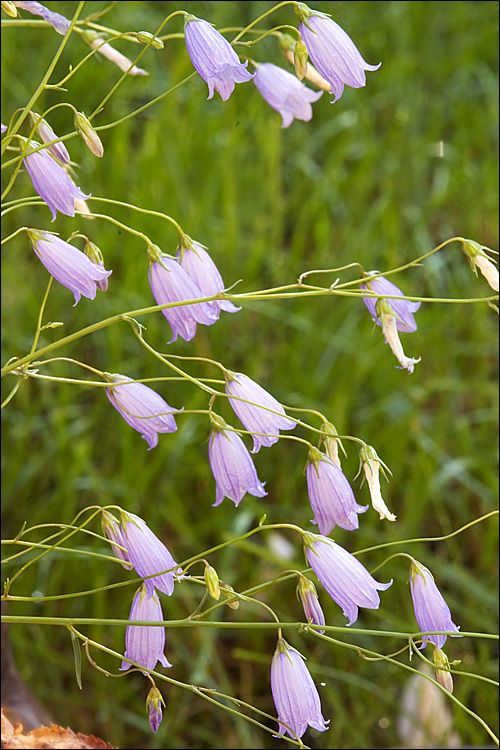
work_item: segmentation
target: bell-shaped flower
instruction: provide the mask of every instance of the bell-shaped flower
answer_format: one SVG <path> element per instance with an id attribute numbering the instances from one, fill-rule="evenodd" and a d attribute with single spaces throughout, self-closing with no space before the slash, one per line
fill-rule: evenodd
<path id="1" fill-rule="evenodd" d="M 149 278 L 151 289 L 157 304 L 180 303 L 195 299 L 203 298 L 203 294 L 197 285 L 175 259 L 162 253 L 156 247 L 150 247 L 149 252 L 150 259 Z M 171 327 L 173 334 L 169 343 L 175 342 L 179 334 L 187 342 L 195 336 L 197 323 L 210 326 L 218 320 L 221 310 L 208 303 L 199 303 L 176 306 L 161 310 Z"/>
<path id="2" fill-rule="evenodd" d="M 162 704 L 165 705 L 164 699 L 156 686 L 151 688 L 148 694 L 146 702 L 146 706 L 149 716 L 149 721 L 151 729 L 155 733 L 157 732 L 162 720 Z"/>
<path id="3" fill-rule="evenodd" d="M 94 264 L 83 252 L 51 233 L 33 229 L 26 229 L 35 253 L 46 269 L 58 282 L 72 291 L 75 299 L 74 306 L 78 303 L 82 295 L 90 299 L 95 299 L 98 283 L 107 278 L 112 272 Z"/>
<path id="4" fill-rule="evenodd" d="M 286 732 L 294 739 L 303 737 L 308 725 L 319 731 L 327 731 L 329 721 L 325 721 L 322 714 L 319 693 L 300 653 L 293 648 L 280 637 L 273 658 L 271 668 L 271 690 L 278 715 L 279 729 L 279 735 L 283 736 Z"/>
<path id="5" fill-rule="evenodd" d="M 150 626 L 128 625 L 126 631 L 125 642 L 126 646 L 124 657 L 131 660 L 148 669 L 154 670 L 158 660 L 164 668 L 172 666 L 164 655 L 165 641 L 165 628 L 161 626 Z M 149 596 L 144 583 L 135 594 L 131 608 L 129 619 L 133 621 L 163 621 L 163 615 L 160 603 L 156 592 Z M 120 671 L 127 671 L 132 665 L 123 659 Z"/>
<path id="6" fill-rule="evenodd" d="M 147 578 L 144 582 L 148 596 L 152 596 L 155 588 L 170 596 L 174 589 L 174 579 L 179 580 L 183 578 L 182 570 L 177 564 L 166 547 L 150 529 L 143 520 L 134 514 L 121 510 L 120 528 L 122 541 L 118 542 L 128 551 L 128 558 L 139 577 Z M 104 530 L 112 542 L 117 540 L 110 535 L 108 529 Z M 152 577 L 156 573 L 160 574 Z"/>
<path id="7" fill-rule="evenodd" d="M 14 5 L 17 7 L 27 11 L 33 15 L 41 16 L 43 20 L 53 26 L 57 33 L 64 36 L 70 27 L 70 22 L 67 18 L 56 12 L 50 10 L 43 5 L 41 3 L 27 0 L 14 0 Z"/>
<path id="8" fill-rule="evenodd" d="M 358 617 L 358 607 L 373 609 L 378 609 L 380 602 L 378 591 L 388 589 L 392 584 L 392 580 L 385 584 L 377 582 L 357 558 L 327 537 L 305 533 L 303 539 L 305 547 L 306 559 L 327 591 L 335 602 L 342 608 L 344 614 L 349 620 L 348 625 L 352 625 Z"/>
<path id="9" fill-rule="evenodd" d="M 371 291 L 375 294 L 385 297 L 393 297 L 388 299 L 396 319 L 396 327 L 399 332 L 415 332 L 418 328 L 413 314 L 420 308 L 421 302 L 414 302 L 405 298 L 403 292 L 393 283 L 381 276 L 379 276 L 373 280 L 367 279 L 366 283 L 362 284 L 360 288 Z M 379 298 L 375 297 L 363 297 L 364 302 L 376 324 L 382 326 L 381 318 L 376 309 L 376 305 Z M 376 274 L 379 272 L 373 271 L 369 275 Z"/>
<path id="10" fill-rule="evenodd" d="M 300 575 L 299 582 L 297 586 L 297 593 L 303 606 L 304 611 L 307 621 L 311 621 L 314 625 L 325 625 L 325 617 L 313 582 L 305 576 Z M 322 634 L 326 631 L 323 629 L 319 629 L 314 632 Z"/>
<path id="11" fill-rule="evenodd" d="M 489 249 L 472 240 L 462 239 L 462 248 L 476 276 L 478 268 L 490 286 L 495 292 L 499 292 L 499 273 L 498 269 L 493 262 L 484 251 Z"/>
<path id="12" fill-rule="evenodd" d="M 177 256 L 179 263 L 184 270 L 199 288 L 203 296 L 212 296 L 224 291 L 224 283 L 217 267 L 205 248 L 199 243 L 184 235 L 181 241 Z M 235 306 L 228 300 L 221 299 L 208 303 L 215 311 L 222 310 L 233 313 L 242 309 Z"/>
<path id="13" fill-rule="evenodd" d="M 58 137 L 46 120 L 42 118 L 31 110 L 30 114 L 30 118 L 32 126 L 35 125 L 39 135 L 43 142 L 44 143 L 49 143 L 57 139 Z M 47 147 L 47 151 L 60 162 L 64 164 L 69 164 L 71 160 L 69 153 L 64 143 L 62 141 L 54 143 Z"/>
<path id="14" fill-rule="evenodd" d="M 305 43 L 311 60 L 318 72 L 330 83 L 331 91 L 334 95 L 333 103 L 341 97 L 345 85 L 355 88 L 365 87 L 366 83 L 365 71 L 375 71 L 382 65 L 370 65 L 364 60 L 354 43 L 346 32 L 326 14 L 311 10 L 305 3 L 296 3 L 295 8 L 295 13 L 300 22 L 299 31 L 302 39 Z"/>
<path id="15" fill-rule="evenodd" d="M 218 506 L 226 496 L 237 506 L 247 492 L 257 497 L 263 497 L 267 495 L 263 483 L 259 480 L 254 463 L 242 439 L 237 433 L 227 429 L 227 425 L 223 419 L 217 415 L 211 414 L 212 428 L 209 440 L 209 462 L 216 484 L 216 501 L 213 506 Z"/>
<path id="16" fill-rule="evenodd" d="M 176 432 L 177 426 L 172 412 L 183 411 L 171 408 L 164 399 L 155 391 L 142 383 L 134 382 L 129 377 L 117 374 L 105 374 L 111 386 L 106 391 L 108 398 L 112 404 L 131 427 L 141 433 L 142 437 L 148 442 L 149 450 L 155 447 L 158 443 L 158 433 Z"/>
<path id="17" fill-rule="evenodd" d="M 417 561 L 412 560 L 410 568 L 410 587 L 416 619 L 422 632 L 431 631 L 448 631 L 455 637 L 460 637 L 458 633 L 459 629 L 452 621 L 450 609 L 437 587 L 430 571 Z M 423 635 L 423 644 L 421 648 L 425 647 L 430 640 L 439 648 L 443 648 L 448 635 L 443 634 Z"/>
<path id="18" fill-rule="evenodd" d="M 379 514 L 380 520 L 385 519 L 392 521 L 396 521 L 396 515 L 390 512 L 385 502 L 382 498 L 379 475 L 381 464 L 384 466 L 373 447 L 365 444 L 360 450 L 360 464 L 365 474 L 365 477 L 368 483 L 371 498 L 372 506 Z"/>
<path id="19" fill-rule="evenodd" d="M 244 83 L 253 77 L 246 68 L 248 61 L 241 63 L 236 52 L 226 39 L 209 23 L 190 14 L 185 15 L 185 40 L 188 53 L 195 68 L 208 85 L 209 91 L 208 99 L 213 97 L 214 89 L 218 91 L 224 102 L 229 98 L 235 87 L 235 83 Z"/>
<path id="20" fill-rule="evenodd" d="M 252 453 L 258 452 L 261 446 L 270 447 L 279 440 L 279 430 L 292 430 L 296 425 L 295 421 L 287 417 L 283 406 L 269 393 L 254 381 L 244 374 L 225 371 L 226 384 L 225 389 L 229 397 L 229 401 L 234 411 L 247 430 L 252 433 L 253 443 Z"/>
<path id="21" fill-rule="evenodd" d="M 399 338 L 398 327 L 399 320 L 395 314 L 391 304 L 388 299 L 378 299 L 376 303 L 376 312 L 377 316 L 380 320 L 386 343 L 389 344 L 390 348 L 400 364 L 402 369 L 406 369 L 410 374 L 413 373 L 414 365 L 422 360 L 419 358 L 410 358 L 405 355 L 402 344 Z"/>
<path id="22" fill-rule="evenodd" d="M 57 211 L 72 217 L 75 215 L 75 199 L 88 199 L 90 195 L 84 194 L 81 189 L 74 184 L 66 172 L 49 154 L 42 151 L 38 151 L 28 154 L 23 160 L 36 192 L 47 204 L 52 213 L 52 221 L 55 220 Z M 40 144 L 34 141 L 30 141 L 30 148 L 37 148 Z"/>
<path id="23" fill-rule="evenodd" d="M 306 86 L 294 75 L 280 67 L 269 63 L 264 63 L 257 66 L 254 78 L 254 83 L 262 96 L 270 106 L 282 116 L 282 128 L 286 128 L 292 123 L 294 118 L 307 122 L 311 120 L 313 113 L 311 103 L 317 101 L 322 95 L 323 91 L 313 91 Z"/>
<path id="24" fill-rule="evenodd" d="M 358 514 L 366 512 L 369 506 L 360 506 L 356 501 L 351 487 L 346 477 L 338 466 L 324 454 L 315 448 L 310 446 L 306 474 L 309 499 L 315 515 L 312 522 L 318 524 L 321 535 L 328 535 L 337 525 L 347 530 L 354 530 L 359 528 Z"/>

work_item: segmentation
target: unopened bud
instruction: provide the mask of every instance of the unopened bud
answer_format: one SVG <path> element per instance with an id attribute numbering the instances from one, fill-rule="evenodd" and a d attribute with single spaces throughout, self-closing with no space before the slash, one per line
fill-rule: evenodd
<path id="1" fill-rule="evenodd" d="M 135 34 L 136 38 L 143 44 L 147 44 L 150 43 L 150 46 L 156 49 L 163 49 L 164 45 L 163 41 L 159 38 L 148 32 L 142 31 Z"/>
<path id="2" fill-rule="evenodd" d="M 436 679 L 439 684 L 451 694 L 453 691 L 453 679 L 451 674 L 449 671 L 449 660 L 445 653 L 435 645 L 433 653 L 433 662 L 436 667 Z M 447 669 L 443 669 L 444 666 Z"/>
<path id="3" fill-rule="evenodd" d="M 338 433 L 333 424 L 325 420 L 321 426 L 322 440 L 325 447 L 326 455 L 341 469 L 341 464 L 338 451 L 339 445 L 343 450 L 341 442 L 337 437 Z"/>
<path id="4" fill-rule="evenodd" d="M 13 18 L 16 18 L 18 14 L 17 9 L 13 2 L 7 1 L 2 1 L 1 3 L 1 7 L 4 12 L 9 16 Z"/>
<path id="5" fill-rule="evenodd" d="M 228 600 L 234 596 L 235 592 L 233 588 L 229 584 L 220 583 L 220 591 L 224 599 Z M 234 601 L 226 601 L 227 605 L 232 609 L 237 610 L 239 607 L 239 602 L 236 598 Z"/>
<path id="6" fill-rule="evenodd" d="M 146 702 L 146 709 L 149 714 L 149 721 L 152 731 L 156 733 L 157 732 L 162 720 L 162 704 L 166 705 L 161 694 L 156 686 L 151 688 L 148 694 Z"/>
<path id="7" fill-rule="evenodd" d="M 74 118 L 75 128 L 90 150 L 96 157 L 102 157 L 104 152 L 103 145 L 99 137 L 89 121 L 86 117 L 83 112 L 76 112 Z"/>
<path id="8" fill-rule="evenodd" d="M 91 241 L 87 238 L 85 238 L 85 243 L 84 252 L 94 264 L 104 268 L 104 263 L 102 254 L 99 248 Z M 102 291 L 106 291 L 108 287 L 108 280 L 107 278 L 98 280 L 95 281 L 97 288 Z"/>
<path id="9" fill-rule="evenodd" d="M 212 566 L 206 565 L 204 572 L 204 577 L 208 593 L 210 594 L 210 596 L 216 600 L 219 600 L 220 596 L 220 585 L 218 576 L 216 570 Z"/>
<path id="10" fill-rule="evenodd" d="M 304 42 L 301 40 L 295 44 L 294 51 L 294 60 L 295 70 L 297 77 L 301 80 L 305 77 L 307 72 L 308 54 L 307 48 Z"/>

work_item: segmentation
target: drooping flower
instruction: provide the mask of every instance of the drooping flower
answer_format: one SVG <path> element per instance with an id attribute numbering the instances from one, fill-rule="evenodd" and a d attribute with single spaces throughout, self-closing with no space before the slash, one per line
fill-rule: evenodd
<path id="1" fill-rule="evenodd" d="M 145 76 L 150 74 L 147 71 L 132 64 L 132 61 L 113 47 L 112 45 L 108 43 L 94 31 L 90 30 L 84 30 L 80 35 L 83 42 L 93 49 L 95 49 L 98 53 L 112 62 L 121 70 L 129 75 L 136 76 Z"/>
<path id="2" fill-rule="evenodd" d="M 108 526 L 103 529 L 112 542 L 116 541 L 127 550 L 129 560 L 139 577 L 153 576 L 156 572 L 162 574 L 147 578 L 144 582 L 148 596 L 152 596 L 155 588 L 170 596 L 174 589 L 174 579 L 181 580 L 183 576 L 182 570 L 177 564 L 166 547 L 150 529 L 142 519 L 132 513 L 121 510 L 120 526 L 121 540 L 115 536 L 115 532 Z M 118 549 L 115 547 L 115 555 Z"/>
<path id="3" fill-rule="evenodd" d="M 360 463 L 368 483 L 373 508 L 379 513 L 380 519 L 385 519 L 392 521 L 396 521 L 396 515 L 390 512 L 382 498 L 379 474 L 381 461 L 373 447 L 368 445 L 363 445 L 360 451 Z"/>
<path id="4" fill-rule="evenodd" d="M 416 619 L 422 632 L 431 631 L 448 631 L 455 634 L 451 637 L 459 637 L 459 628 L 452 622 L 450 609 L 439 591 L 429 570 L 419 562 L 412 560 L 410 567 L 410 587 Z M 423 635 L 423 649 L 430 640 L 439 648 L 443 647 L 448 637 L 444 634 Z"/>
<path id="5" fill-rule="evenodd" d="M 254 463 L 242 439 L 237 433 L 227 429 L 227 424 L 218 415 L 212 414 L 212 429 L 209 440 L 209 462 L 216 484 L 216 501 L 213 506 L 218 506 L 226 496 L 237 506 L 247 492 L 257 497 L 263 497 L 268 494 L 264 489 L 264 484 L 259 480 Z"/>
<path id="6" fill-rule="evenodd" d="M 290 430 L 295 428 L 296 423 L 287 417 L 283 406 L 269 393 L 253 380 L 243 374 L 225 371 L 226 384 L 225 389 L 229 396 L 229 401 L 234 411 L 247 430 L 252 433 L 253 441 L 252 453 L 257 453 L 261 446 L 270 447 L 279 440 L 279 430 Z"/>
<path id="7" fill-rule="evenodd" d="M 490 259 L 485 251 L 490 249 L 472 240 L 462 239 L 462 248 L 476 276 L 478 268 L 492 289 L 497 292 L 499 291 L 499 273 L 498 269 Z"/>
<path id="8" fill-rule="evenodd" d="M 162 253 L 156 248 L 150 248 L 150 256 L 149 279 L 152 292 L 157 304 L 176 303 L 202 298 L 203 294 L 197 285 L 175 259 Z M 171 327 L 173 334 L 169 343 L 175 342 L 179 334 L 186 341 L 192 340 L 196 332 L 196 324 L 211 325 L 219 319 L 220 309 L 214 307 L 209 303 L 205 302 L 178 306 L 161 310 Z"/>
<path id="9" fill-rule="evenodd" d="M 311 103 L 316 101 L 323 95 L 322 91 L 313 91 L 303 84 L 298 78 L 282 68 L 269 63 L 264 63 L 257 66 L 254 79 L 254 83 L 265 101 L 282 116 L 282 128 L 286 128 L 292 123 L 294 118 L 307 122 L 311 120 L 313 113 Z"/>
<path id="10" fill-rule="evenodd" d="M 37 130 L 43 143 L 49 143 L 52 141 L 57 139 L 58 137 L 46 120 L 42 118 L 31 110 L 30 114 L 30 118 L 32 126 L 36 125 Z M 64 143 L 62 141 L 54 143 L 47 147 L 47 151 L 60 162 L 64 164 L 69 164 L 71 160 L 69 153 Z"/>
<path id="11" fill-rule="evenodd" d="M 375 65 L 370 65 L 364 60 L 354 43 L 346 32 L 335 22 L 328 15 L 311 10 L 305 3 L 296 3 L 295 12 L 300 22 L 299 29 L 300 34 L 306 46 L 313 64 L 322 76 L 330 83 L 331 91 L 334 95 L 333 103 L 341 97 L 345 85 L 355 88 L 365 87 L 366 83 L 365 70 L 373 71 L 378 69 L 382 63 Z"/>
<path id="12" fill-rule="evenodd" d="M 378 609 L 380 602 L 378 590 L 385 590 L 392 585 L 392 580 L 385 584 L 377 582 L 360 562 L 350 553 L 327 537 L 307 533 L 303 535 L 306 557 L 308 562 L 331 597 L 342 609 L 344 614 L 349 620 L 348 625 L 352 625 L 358 617 L 358 607 Z"/>
<path id="13" fill-rule="evenodd" d="M 313 523 L 318 524 L 321 535 L 328 535 L 336 525 L 347 530 L 354 530 L 359 528 L 358 514 L 366 512 L 369 506 L 360 506 L 356 501 L 351 487 L 346 477 L 338 466 L 325 455 L 315 448 L 310 446 L 306 474 L 309 498 L 314 514 Z"/>
<path id="14" fill-rule="evenodd" d="M 313 582 L 301 574 L 297 587 L 297 593 L 302 603 L 306 619 L 317 625 L 325 625 L 325 617 Z M 315 631 L 322 634 L 326 631 L 323 629 L 319 629 Z"/>
<path id="15" fill-rule="evenodd" d="M 146 702 L 146 708 L 149 714 L 149 721 L 151 729 L 155 733 L 157 732 L 162 720 L 162 704 L 165 705 L 164 699 L 156 686 L 151 688 L 148 694 Z"/>
<path id="16" fill-rule="evenodd" d="M 306 730 L 308 725 L 319 731 L 327 730 L 329 721 L 325 721 L 322 714 L 320 698 L 317 689 L 300 653 L 293 648 L 280 637 L 271 665 L 271 690 L 278 715 L 279 727 L 279 735 L 283 736 L 286 732 L 293 738 L 302 737 Z"/>
<path id="17" fill-rule="evenodd" d="M 95 299 L 98 282 L 108 277 L 112 272 L 95 265 L 83 252 L 51 233 L 33 229 L 26 229 L 34 250 L 37 256 L 49 273 L 61 284 L 65 286 L 74 293 L 76 306 L 82 295 L 90 299 Z"/>
<path id="18" fill-rule="evenodd" d="M 72 217 L 75 215 L 75 199 L 88 199 L 90 195 L 84 194 L 81 189 L 74 184 L 64 169 L 48 154 L 40 150 L 27 155 L 23 160 L 34 187 L 39 196 L 46 202 L 52 213 L 52 221 L 55 220 L 57 211 Z M 30 141 L 30 148 L 37 148 L 40 144 L 34 141 Z"/>
<path id="19" fill-rule="evenodd" d="M 253 77 L 246 68 L 248 61 L 241 63 L 236 52 L 226 39 L 209 23 L 190 14 L 185 15 L 185 39 L 187 50 L 194 67 L 202 78 L 207 82 L 209 90 L 208 100 L 213 97 L 214 89 L 218 91 L 224 102 L 229 98 L 235 87 L 235 83 L 244 83 Z"/>
<path id="20" fill-rule="evenodd" d="M 117 374 L 109 374 L 110 387 L 105 390 L 111 403 L 131 427 L 141 433 L 143 438 L 148 442 L 149 450 L 155 447 L 158 443 L 158 433 L 176 432 L 177 426 L 172 412 L 181 411 L 183 409 L 175 409 L 169 406 L 165 400 L 155 391 L 142 383 L 134 382 L 129 377 Z"/>
<path id="21" fill-rule="evenodd" d="M 126 631 L 125 643 L 126 647 L 124 657 L 154 671 L 158 660 L 164 668 L 172 666 L 164 655 L 165 641 L 165 628 L 161 626 L 150 626 L 128 625 Z M 163 621 L 163 615 L 157 592 L 148 595 L 144 583 L 135 594 L 131 608 L 129 619 L 141 621 Z M 120 671 L 127 671 L 132 665 L 123 659 Z"/>
<path id="22" fill-rule="evenodd" d="M 376 313 L 381 322 L 382 331 L 384 335 L 386 343 L 390 346 L 391 350 L 402 367 L 398 369 L 406 369 L 410 374 L 413 373 L 414 365 L 422 360 L 419 358 L 412 358 L 405 355 L 402 344 L 399 338 L 398 329 L 398 319 L 394 313 L 391 303 L 386 299 L 378 299 L 376 303 Z"/>
<path id="23" fill-rule="evenodd" d="M 40 3 L 27 0 L 14 0 L 14 5 L 29 12 L 33 15 L 41 16 L 46 22 L 53 26 L 57 33 L 64 36 L 70 27 L 70 22 L 67 18 L 56 12 L 50 10 Z"/>
<path id="24" fill-rule="evenodd" d="M 74 123 L 77 131 L 91 152 L 99 158 L 103 156 L 104 152 L 102 141 L 88 119 L 83 112 L 76 112 L 74 116 Z"/>
<path id="25" fill-rule="evenodd" d="M 421 302 L 414 302 L 405 298 L 403 292 L 394 284 L 383 277 L 379 276 L 373 280 L 367 279 L 366 283 L 362 284 L 360 288 L 371 291 L 376 294 L 386 297 L 392 297 L 389 302 L 396 318 L 396 327 L 399 332 L 415 332 L 418 328 L 413 314 L 420 308 Z M 382 327 L 382 322 L 376 308 L 378 297 L 363 297 L 364 302 L 376 324 Z M 368 275 L 377 274 L 377 271 L 373 271 Z M 403 299 L 394 299 L 394 297 Z"/>
<path id="26" fill-rule="evenodd" d="M 177 253 L 177 257 L 181 266 L 188 275 L 196 284 L 199 288 L 203 296 L 212 296 L 224 291 L 224 283 L 217 267 L 207 251 L 201 244 L 184 235 Z M 228 300 L 221 299 L 208 303 L 215 311 L 222 310 L 233 313 L 242 309 L 235 306 Z"/>

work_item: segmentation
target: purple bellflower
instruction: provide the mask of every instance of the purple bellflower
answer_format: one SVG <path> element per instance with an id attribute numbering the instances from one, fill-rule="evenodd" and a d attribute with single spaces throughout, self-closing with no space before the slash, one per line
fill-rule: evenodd
<path id="1" fill-rule="evenodd" d="M 95 299 L 98 282 L 107 278 L 112 272 L 95 265 L 83 252 L 51 233 L 33 229 L 26 229 L 34 250 L 37 256 L 47 270 L 58 282 L 72 291 L 75 299 L 74 306 L 78 303 L 82 295 L 90 299 Z"/>
<path id="2" fill-rule="evenodd" d="M 306 730 L 308 725 L 319 731 L 324 731 L 328 729 L 328 723 L 322 715 L 320 699 L 317 689 L 300 653 L 293 648 L 280 637 L 273 658 L 271 668 L 271 690 L 278 715 L 279 727 L 279 735 L 283 736 L 286 732 L 293 738 L 302 737 Z"/>
<path id="3" fill-rule="evenodd" d="M 164 655 L 165 641 L 165 628 L 161 626 L 150 626 L 128 625 L 126 631 L 125 643 L 126 643 L 125 657 L 153 671 L 159 661 L 164 668 L 172 666 Z M 160 603 L 156 591 L 151 595 L 147 594 L 144 583 L 135 594 L 131 608 L 129 619 L 143 621 L 160 621 L 164 619 Z M 132 665 L 122 660 L 121 671 L 127 671 Z"/>
<path id="4" fill-rule="evenodd" d="M 315 515 L 313 523 L 318 524 L 320 533 L 327 536 L 337 525 L 347 530 L 354 530 L 359 528 L 358 514 L 366 512 L 369 506 L 360 506 L 356 501 L 351 487 L 347 479 L 339 467 L 325 455 L 311 445 L 306 472 L 309 499 Z"/>
<path id="5" fill-rule="evenodd" d="M 166 547 L 150 529 L 142 519 L 132 513 L 121 510 L 121 517 L 118 533 L 115 526 L 108 516 L 103 517 L 103 528 L 110 541 L 117 543 L 126 549 L 126 554 L 113 545 L 114 552 L 120 559 L 131 563 L 139 577 L 151 576 L 162 571 L 168 571 L 152 577 L 146 578 L 144 582 L 148 596 L 152 596 L 155 588 L 170 596 L 174 589 L 174 579 L 180 580 L 184 577 L 181 570 Z"/>
<path id="6" fill-rule="evenodd" d="M 157 732 L 162 720 L 162 704 L 165 705 L 163 698 L 158 688 L 152 687 L 147 695 L 146 705 L 149 715 L 149 721 L 151 729 L 155 733 Z"/>
<path id="7" fill-rule="evenodd" d="M 183 269 L 199 288 L 203 296 L 212 296 L 224 291 L 224 284 L 220 272 L 212 259 L 204 247 L 199 243 L 184 235 L 179 248 L 177 257 L 180 264 Z M 221 299 L 208 303 L 215 311 L 222 310 L 233 313 L 242 309 L 235 306 L 228 300 Z"/>
<path id="8" fill-rule="evenodd" d="M 348 625 L 352 625 L 358 617 L 358 607 L 373 609 L 378 609 L 380 602 L 378 590 L 385 590 L 392 585 L 392 580 L 385 584 L 377 582 L 357 559 L 346 550 L 327 537 L 305 533 L 303 539 L 306 550 L 306 559 L 331 597 L 342 609 L 344 614 L 349 620 Z"/>
<path id="9" fill-rule="evenodd" d="M 57 139 L 58 137 L 47 121 L 34 112 L 30 112 L 30 118 L 32 126 L 36 125 L 37 130 L 43 143 L 49 143 Z M 68 150 L 63 142 L 56 142 L 47 147 L 47 151 L 60 162 L 64 164 L 69 164 L 71 160 Z"/>
<path id="10" fill-rule="evenodd" d="M 158 443 L 158 434 L 176 431 L 177 427 L 172 411 L 178 411 L 168 405 L 161 396 L 152 389 L 142 383 L 134 382 L 128 377 L 117 374 L 110 374 L 111 386 L 105 390 L 111 403 L 131 427 L 141 433 L 143 438 L 148 442 L 149 450 L 155 447 Z"/>
<path id="11" fill-rule="evenodd" d="M 252 453 L 257 453 L 261 446 L 270 447 L 279 440 L 279 430 L 290 430 L 295 428 L 296 423 L 287 417 L 283 406 L 269 393 L 254 381 L 243 374 L 226 371 L 226 392 L 229 397 L 229 401 L 234 411 L 247 430 L 252 433 L 253 443 Z"/>
<path id="12" fill-rule="evenodd" d="M 244 83 L 253 77 L 246 68 L 249 62 L 241 63 L 236 52 L 226 39 L 209 23 L 190 14 L 185 15 L 185 40 L 188 53 L 195 68 L 208 85 L 209 91 L 208 99 L 213 97 L 214 89 L 218 91 L 223 101 L 227 100 L 233 92 L 236 83 Z"/>
<path id="13" fill-rule="evenodd" d="M 292 123 L 294 118 L 307 122 L 311 120 L 313 113 L 311 103 L 317 101 L 322 95 L 324 91 L 313 91 L 306 86 L 294 75 L 280 67 L 269 63 L 264 63 L 257 66 L 254 79 L 254 83 L 265 101 L 282 116 L 282 128 L 286 128 Z"/>
<path id="14" fill-rule="evenodd" d="M 413 559 L 410 568 L 410 587 L 416 619 L 422 632 L 437 630 L 447 631 L 457 634 L 451 637 L 460 637 L 458 633 L 459 629 L 452 621 L 450 609 L 437 587 L 430 571 Z M 432 642 L 439 648 L 443 647 L 448 637 L 444 634 L 436 634 L 432 635 L 424 635 L 422 649 L 426 646 L 428 642 Z"/>
<path id="15" fill-rule="evenodd" d="M 209 461 L 216 484 L 216 501 L 213 506 L 219 506 L 225 497 L 230 498 L 237 506 L 247 492 L 257 497 L 263 497 L 267 495 L 263 483 L 259 480 L 254 463 L 242 439 L 237 433 L 227 429 L 227 424 L 218 415 L 212 414 L 212 429 L 209 440 Z"/>
<path id="16" fill-rule="evenodd" d="M 53 26 L 57 33 L 64 36 L 70 27 L 70 22 L 67 18 L 56 12 L 50 10 L 43 5 L 41 3 L 27 0 L 14 0 L 14 5 L 17 7 L 27 11 L 33 15 L 41 16 L 43 20 Z"/>
<path id="17" fill-rule="evenodd" d="M 325 617 L 313 582 L 301 574 L 297 588 L 297 593 L 303 606 L 306 619 L 316 625 L 325 625 Z M 326 631 L 324 629 L 317 630 L 315 632 L 322 634 Z"/>
<path id="18" fill-rule="evenodd" d="M 34 188 L 41 198 L 46 202 L 52 213 L 52 221 L 55 220 L 57 211 L 72 217 L 75 215 L 75 199 L 86 199 L 91 196 L 83 193 L 81 189 L 74 184 L 64 169 L 48 154 L 39 151 L 27 155 L 24 159 L 25 166 L 32 181 Z M 30 141 L 30 148 L 37 148 L 40 144 L 34 141 Z"/>
<path id="19" fill-rule="evenodd" d="M 295 12 L 300 22 L 299 29 L 300 34 L 308 50 L 309 56 L 318 72 L 329 82 L 334 98 L 333 103 L 339 99 L 342 95 L 345 85 L 355 88 L 365 87 L 366 83 L 365 71 L 375 71 L 382 65 L 370 65 L 364 60 L 354 43 L 346 32 L 335 22 L 328 15 L 311 10 L 305 3 L 296 3 Z"/>
<path id="20" fill-rule="evenodd" d="M 202 298 L 203 294 L 198 286 L 175 259 L 162 253 L 155 247 L 149 247 L 149 253 L 150 261 L 149 278 L 151 289 L 157 304 L 176 303 Z M 211 325 L 219 319 L 220 310 L 209 303 L 205 302 L 167 308 L 161 311 L 172 328 L 173 335 L 169 343 L 175 342 L 179 334 L 187 342 L 195 336 L 197 323 L 205 325 Z"/>

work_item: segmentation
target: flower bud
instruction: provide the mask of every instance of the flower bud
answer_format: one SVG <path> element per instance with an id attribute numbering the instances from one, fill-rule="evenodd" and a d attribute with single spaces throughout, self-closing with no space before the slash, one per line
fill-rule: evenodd
<path id="1" fill-rule="evenodd" d="M 102 143 L 99 137 L 89 121 L 86 117 L 83 112 L 75 112 L 74 119 L 75 128 L 90 150 L 95 156 L 102 157 L 104 152 Z"/>
<path id="2" fill-rule="evenodd" d="M 307 72 L 308 52 L 305 43 L 301 40 L 295 44 L 294 51 L 294 59 L 295 71 L 297 76 L 301 81 L 306 76 Z"/>
<path id="3" fill-rule="evenodd" d="M 321 429 L 322 437 L 322 441 L 324 445 L 326 455 L 341 469 L 341 464 L 338 450 L 339 444 L 343 451 L 343 449 L 341 442 L 336 436 L 339 434 L 333 424 L 325 420 L 322 425 Z"/>
<path id="4" fill-rule="evenodd" d="M 220 582 L 220 593 L 222 594 L 223 598 L 227 600 L 232 598 L 235 593 L 234 589 L 230 585 Z M 239 607 L 239 600 L 235 599 L 234 601 L 226 601 L 227 605 L 232 609 L 237 610 Z"/>
<path id="5" fill-rule="evenodd" d="M 149 721 L 152 731 L 156 733 L 162 720 L 162 704 L 166 705 L 161 694 L 156 686 L 150 689 L 146 701 L 146 709 L 149 713 Z"/>
<path id="6" fill-rule="evenodd" d="M 102 254 L 99 248 L 92 242 L 87 238 L 85 238 L 85 243 L 84 252 L 94 264 L 100 266 L 98 267 L 104 268 L 104 263 Z M 102 291 L 106 291 L 108 287 L 108 279 L 104 277 L 104 279 L 96 281 L 96 287 Z"/>
<path id="7" fill-rule="evenodd" d="M 150 46 L 156 49 L 163 49 L 164 45 L 163 41 L 159 38 L 150 33 L 145 31 L 142 31 L 135 34 L 136 38 L 143 44 L 146 44 L 150 43 Z"/>
<path id="8" fill-rule="evenodd" d="M 451 673 L 448 671 L 450 666 L 448 658 L 441 648 L 435 646 L 433 653 L 433 662 L 436 666 L 436 679 L 439 684 L 451 694 L 453 691 L 453 679 Z"/>
<path id="9" fill-rule="evenodd" d="M 206 565 L 204 572 L 204 577 L 208 592 L 212 598 L 219 601 L 220 595 L 220 588 L 219 579 L 216 570 L 212 566 Z"/>
<path id="10" fill-rule="evenodd" d="M 13 18 L 16 18 L 18 14 L 17 9 L 13 2 L 8 1 L 4 1 L 2 0 L 1 5 L 2 10 L 9 16 Z"/>

